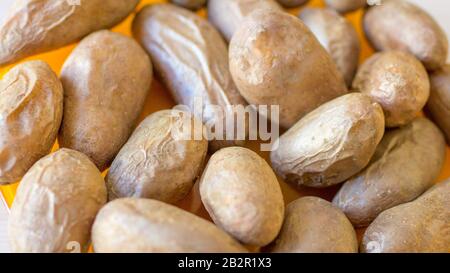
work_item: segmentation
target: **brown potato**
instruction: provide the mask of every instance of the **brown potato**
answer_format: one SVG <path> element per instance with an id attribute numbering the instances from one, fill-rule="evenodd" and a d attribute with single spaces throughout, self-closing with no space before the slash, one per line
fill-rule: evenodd
<path id="1" fill-rule="evenodd" d="M 299 18 L 305 23 L 314 34 L 321 44 L 329 53 L 344 77 L 347 86 L 351 86 L 359 61 L 360 45 L 358 35 L 352 24 L 336 12 L 330 9 L 306 8 L 299 14 Z"/>
<path id="2" fill-rule="evenodd" d="M 0 185 L 17 182 L 37 160 L 49 153 L 56 139 L 62 118 L 63 98 L 63 90 L 62 85 L 57 76 L 46 63 L 39 61 L 31 61 L 14 66 L 0 81 Z"/>
<path id="3" fill-rule="evenodd" d="M 289 128 L 297 121 L 316 107 L 347 92 L 344 80 L 338 69 L 329 55 L 306 26 L 296 17 L 287 13 L 269 9 L 255 11 L 246 18 L 231 40 L 229 57 L 231 74 L 242 95 L 246 98 L 249 103 L 256 105 L 280 105 L 280 125 L 285 128 Z"/>
<path id="4" fill-rule="evenodd" d="M 450 253 L 450 179 L 437 185 L 430 189 L 417 199 L 411 202 L 397 206 L 386 211 L 379 215 L 366 231 L 364 235 L 361 248 L 362 252 L 382 253 L 409 252 L 424 253 L 433 252 Z"/>
<path id="5" fill-rule="evenodd" d="M 446 150 L 444 137 L 437 127 L 431 122 L 424 118 L 418 118 L 411 123 L 399 129 L 387 132 L 377 149 L 369 165 L 364 171 L 348 180 L 343 186 L 335 197 L 333 203 L 341 209 L 355 226 L 367 226 L 382 212 L 397 205 L 413 200 L 433 185 L 441 170 L 445 161 L 445 154 Z"/>
<path id="6" fill-rule="evenodd" d="M 196 10 L 206 5 L 206 0 L 170 0 L 173 4 L 189 9 Z"/>
<path id="7" fill-rule="evenodd" d="M 142 110 L 152 79 L 152 66 L 149 58 L 143 49 L 132 39 L 117 33 L 104 30 L 92 34 L 87 37 L 78 45 L 65 62 L 61 74 L 61 78 L 64 88 L 64 115 L 59 140 L 62 147 L 70 148 L 82 152 L 90 157 L 101 171 L 106 169 L 129 137 Z"/>
<path id="8" fill-rule="evenodd" d="M 16 252 L 55 252 L 86 251 L 89 245 L 91 226 L 98 211 L 106 202 L 106 189 L 104 181 L 99 171 L 88 157 L 76 151 L 67 149 L 62 149 L 39 160 L 27 173 L 19 185 L 15 199 L 11 209 L 9 228 L 9 234 L 12 250 Z"/>
<path id="9" fill-rule="evenodd" d="M 368 0 L 325 0 L 325 4 L 329 7 L 341 13 L 353 12 L 354 11 L 365 7 L 367 3 Z"/>
<path id="10" fill-rule="evenodd" d="M 430 94 L 430 85 L 428 75 L 426 70 L 421 63 L 412 55 L 408 53 L 399 51 L 386 51 L 374 55 L 365 62 L 359 69 L 353 83 L 353 89 L 369 96 L 382 106 L 385 116 L 386 127 L 396 127 L 408 124 L 413 120 L 426 104 Z"/>
<path id="11" fill-rule="evenodd" d="M 224 148 L 212 155 L 200 180 L 200 193 L 203 204 L 215 223 L 234 237 L 245 244 L 256 246 L 263 246 L 269 244 L 277 235 L 282 225 L 284 214 L 284 202 L 280 187 L 276 177 L 269 165 L 256 153 L 245 148 L 238 147 Z"/>
<path id="12" fill-rule="evenodd" d="M 147 199 L 123 198 L 109 202 L 99 213 L 92 228 L 92 239 L 95 252 L 113 253 L 118 252 L 125 253 L 129 252 L 134 253 L 138 252 L 155 253 L 175 253 L 236 252 L 248 252 L 238 242 L 210 222 L 176 207 L 155 200 Z"/>
<path id="13" fill-rule="evenodd" d="M 135 8 L 140 0 L 96 0 L 82 1 L 82 5 L 69 5 L 69 1 L 63 0 L 52 1 L 46 0 L 24 0 L 22 1 L 15 1 L 15 5 L 11 9 L 4 22 L 0 27 L 0 65 L 11 63 L 32 55 L 48 51 L 62 47 L 78 40 L 92 32 L 102 29 L 109 28 L 117 24 L 130 14 Z"/>
<path id="14" fill-rule="evenodd" d="M 423 63 L 428 70 L 435 70 L 441 67 L 445 62 L 447 58 L 448 48 L 448 41 L 445 33 L 435 20 L 430 15 L 420 8 L 406 1 L 401 0 L 389 1 L 383 1 L 383 4 L 369 8 L 364 17 L 363 22 L 366 35 L 369 40 L 376 49 L 381 51 L 390 50 L 401 50 L 412 54 Z"/>
<path id="15" fill-rule="evenodd" d="M 292 253 L 358 253 L 358 242 L 355 231 L 352 225 L 343 213 L 329 202 L 317 197 L 304 197 L 291 202 L 286 208 L 286 214 L 283 226 L 277 239 L 270 248 L 271 252 Z"/>
<path id="16" fill-rule="evenodd" d="M 280 4 L 287 8 L 292 8 L 300 6 L 310 1 L 308 0 L 277 0 Z"/>
<path id="17" fill-rule="evenodd" d="M 340 183 L 362 170 L 368 163 L 384 133 L 384 117 L 381 107 L 367 96 L 359 93 L 351 93 L 333 100 L 317 108 L 298 122 L 279 138 L 279 147 L 271 152 L 272 167 L 287 182 L 296 186 L 301 185 L 312 187 L 325 187 Z"/>

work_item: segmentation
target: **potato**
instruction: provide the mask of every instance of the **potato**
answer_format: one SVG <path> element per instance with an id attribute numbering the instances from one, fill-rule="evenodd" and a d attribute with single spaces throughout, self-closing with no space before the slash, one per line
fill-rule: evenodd
<path id="1" fill-rule="evenodd" d="M 75 249 L 86 251 L 89 244 L 91 226 L 98 211 L 106 202 L 106 189 L 104 181 L 99 171 L 88 157 L 76 151 L 67 149 L 62 149 L 39 160 L 27 173 L 19 185 L 15 199 L 11 209 L 9 228 L 9 234 L 12 252 L 68 252 Z"/>
<path id="2" fill-rule="evenodd" d="M 300 6 L 307 3 L 310 0 L 277 0 L 280 4 L 287 8 L 292 8 Z"/>
<path id="3" fill-rule="evenodd" d="M 321 44 L 329 53 L 344 77 L 347 86 L 351 86 L 359 61 L 360 48 L 360 44 L 357 32 L 351 23 L 333 10 L 314 8 L 306 8 L 299 14 L 299 18 L 305 23 L 314 34 Z"/>
<path id="4" fill-rule="evenodd" d="M 431 16 L 418 7 L 406 1 L 400 0 L 391 1 L 385 1 L 380 5 L 371 7 L 365 14 L 363 21 L 365 32 L 368 39 L 377 50 L 401 50 L 412 54 L 423 63 L 428 70 L 435 70 L 441 67 L 445 62 L 447 58 L 448 48 L 448 41 L 445 32 Z"/>
<path id="5" fill-rule="evenodd" d="M 298 122 L 279 138 L 279 147 L 271 152 L 272 167 L 287 182 L 296 186 L 301 185 L 322 188 L 343 182 L 350 177 L 360 171 L 367 165 L 384 133 L 384 117 L 381 107 L 367 96 L 359 93 L 351 93 L 333 100 L 317 108 Z"/>
<path id="6" fill-rule="evenodd" d="M 411 123 L 399 129 L 387 132 L 377 149 L 368 167 L 362 172 L 346 182 L 334 198 L 333 203 L 343 211 L 354 225 L 359 227 L 368 225 L 382 212 L 397 205 L 413 200 L 433 185 L 441 170 L 445 161 L 445 155 L 446 149 L 444 137 L 437 127 L 431 122 L 424 118 L 418 118 Z"/>
<path id="7" fill-rule="evenodd" d="M 61 74 L 61 78 L 64 88 L 64 115 L 59 140 L 62 147 L 70 148 L 82 152 L 90 157 L 101 171 L 106 169 L 130 135 L 141 112 L 152 80 L 152 66 L 149 58 L 143 49 L 132 39 L 117 33 L 104 30 L 92 34 L 87 37 L 78 45 L 65 62 Z"/>
<path id="8" fill-rule="evenodd" d="M 170 0 L 172 3 L 185 8 L 189 9 L 196 10 L 202 7 L 206 4 L 206 0 Z"/>
<path id="9" fill-rule="evenodd" d="M 282 127 L 288 128 L 309 112 L 325 102 L 335 98 L 347 92 L 346 86 L 342 76 L 329 55 L 305 25 L 296 17 L 287 13 L 268 9 L 255 11 L 246 18 L 231 40 L 229 56 L 231 73 L 238 88 L 250 104 L 259 105 L 279 105 L 280 109 L 279 122 Z"/>
<path id="10" fill-rule="evenodd" d="M 221 0 L 208 0 L 208 20 L 220 31 L 222 35 L 228 42 L 231 40 L 232 36 L 242 23 L 246 16 L 258 9 L 269 9 L 267 8 L 282 10 L 281 6 L 274 0 L 229 0 L 225 1 Z"/>
<path id="11" fill-rule="evenodd" d="M 200 180 L 200 195 L 204 206 L 215 223 L 234 237 L 245 244 L 256 246 L 263 246 L 269 244 L 277 235 L 282 225 L 284 214 L 284 202 L 280 187 L 276 177 L 269 165 L 256 153 L 245 148 L 237 147 L 229 147 L 221 150 L 212 155 Z"/>
<path id="12" fill-rule="evenodd" d="M 286 208 L 285 221 L 278 237 L 270 248 L 271 252 L 292 253 L 358 253 L 358 243 L 355 231 L 352 225 L 343 213 L 329 202 L 317 197 L 304 197 L 291 202 Z"/>
<path id="13" fill-rule="evenodd" d="M 412 55 L 408 53 L 399 51 L 386 51 L 372 56 L 360 67 L 353 83 L 353 90 L 361 92 L 369 96 L 382 106 L 385 116 L 386 127 L 398 127 L 410 123 L 424 107 L 430 95 L 430 85 L 428 75 L 426 70 L 421 63 Z"/>
<path id="14" fill-rule="evenodd" d="M 137 252 L 192 253 L 217 252 L 247 252 L 245 248 L 224 232 L 208 221 L 173 206 L 151 199 L 123 198 L 109 202 L 99 213 L 92 228 L 92 239 L 95 252 L 118 252 L 125 253 L 129 252 L 133 253 Z"/>
<path id="15" fill-rule="evenodd" d="M 31 61 L 14 66 L 0 81 L 0 185 L 13 183 L 19 180 L 37 160 L 49 153 L 56 139 L 62 118 L 63 98 L 63 90 L 62 85 L 57 76 L 46 63 L 39 61 Z"/>
<path id="16" fill-rule="evenodd" d="M 140 0 L 96 0 L 82 1 L 82 5 L 70 5 L 67 0 L 23 0 L 16 1 L 0 27 L 0 65 L 12 63 L 29 56 L 59 48 L 74 42 L 78 40 L 92 32 L 102 29 L 109 28 L 117 24 L 130 14 L 135 8 Z"/>
<path id="17" fill-rule="evenodd" d="M 354 11 L 358 9 L 363 8 L 366 6 L 368 0 L 325 0 L 325 4 L 329 7 L 341 13 L 353 12 Z"/>
<path id="18" fill-rule="evenodd" d="M 203 136 L 203 127 L 202 123 L 191 118 L 191 114 L 175 110 L 163 110 L 149 116 L 141 123 L 113 161 L 107 177 L 107 182 L 110 200 L 120 197 L 135 197 L 150 198 L 166 202 L 173 203 L 182 199 L 189 193 L 200 173 L 207 152 L 208 142 Z"/>
<path id="19" fill-rule="evenodd" d="M 450 249 L 450 179 L 433 187 L 417 199 L 411 202 L 397 206 L 386 211 L 379 215 L 366 231 L 364 235 L 361 248 L 362 252 L 381 252 L 385 253 L 406 252 L 410 253 L 414 252 L 421 253 L 436 252 L 449 253 Z"/>

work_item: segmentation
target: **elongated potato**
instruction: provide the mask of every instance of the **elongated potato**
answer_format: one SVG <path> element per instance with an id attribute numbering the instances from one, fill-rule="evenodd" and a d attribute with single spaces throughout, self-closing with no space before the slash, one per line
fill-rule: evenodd
<path id="1" fill-rule="evenodd" d="M 435 70 L 441 67 L 446 61 L 448 52 L 448 41 L 445 32 L 431 16 L 418 7 L 406 1 L 400 0 L 386 0 L 380 5 L 371 7 L 365 14 L 363 21 L 365 32 L 368 39 L 377 50 L 401 50 L 412 54 L 423 63 L 428 70 Z"/>
<path id="2" fill-rule="evenodd" d="M 106 202 L 106 189 L 104 181 L 99 171 L 88 157 L 76 151 L 67 149 L 62 149 L 39 160 L 26 174 L 20 184 L 12 207 L 9 226 L 9 234 L 12 250 L 16 252 L 66 252 L 71 251 L 79 247 L 81 251 L 86 250 L 89 245 L 91 226 L 98 211 Z"/>
<path id="3" fill-rule="evenodd" d="M 287 13 L 269 9 L 257 10 L 246 18 L 231 40 L 229 56 L 231 73 L 238 88 L 250 104 L 259 105 L 279 105 L 280 109 L 279 123 L 283 127 L 288 128 L 309 112 L 325 102 L 333 99 L 348 92 L 342 76 L 329 55 L 306 26 L 296 17 Z"/>
<path id="4" fill-rule="evenodd" d="M 360 51 L 360 44 L 357 32 L 351 23 L 334 11 L 329 9 L 310 8 L 306 8 L 299 14 L 299 18 L 305 23 L 314 34 L 321 44 L 329 53 L 344 77 L 347 86 L 351 86 L 358 64 Z"/>
<path id="5" fill-rule="evenodd" d="M 63 98 L 63 90 L 62 85 L 57 76 L 46 63 L 39 61 L 31 61 L 14 66 L 0 81 L 0 185 L 17 182 L 37 160 L 49 153 L 56 139 L 62 118 Z"/>
<path id="6" fill-rule="evenodd" d="M 307 3 L 310 0 L 277 0 L 280 4 L 287 8 L 292 8 L 300 6 Z"/>
<path id="7" fill-rule="evenodd" d="M 368 0 L 325 0 L 325 4 L 329 7 L 341 13 L 345 13 L 354 11 L 358 9 L 363 8 L 366 6 Z"/>
<path id="8" fill-rule="evenodd" d="M 235 252 L 246 252 L 245 248 L 224 232 L 208 221 L 173 206 L 151 199 L 123 198 L 109 202 L 99 213 L 92 228 L 92 239 L 95 252 L 119 252 L 124 253 L 128 252 L 173 253 Z"/>
<path id="9" fill-rule="evenodd" d="M 206 4 L 206 0 L 170 0 L 172 3 L 188 9 L 196 10 L 202 7 Z"/>
<path id="10" fill-rule="evenodd" d="M 355 231 L 351 223 L 342 212 L 327 201 L 317 197 L 304 197 L 291 202 L 286 208 L 286 214 L 283 226 L 277 239 L 270 248 L 271 252 L 292 253 L 358 253 L 358 243 Z"/>
<path id="11" fill-rule="evenodd" d="M 64 0 L 21 0 L 15 2 L 4 22 L 0 27 L 0 65 L 15 62 L 23 58 L 36 54 L 56 49 L 74 42 L 78 40 L 92 32 L 102 29 L 109 28 L 117 24 L 130 14 L 138 4 L 139 0 L 94 0 L 84 1 L 79 5 L 70 5 L 70 1 Z"/>
<path id="12" fill-rule="evenodd" d="M 267 245 L 276 237 L 282 225 L 284 214 L 284 202 L 280 187 L 276 177 L 269 165 L 259 155 L 248 149 L 239 147 L 232 147 L 220 150 L 211 157 L 200 180 L 200 193 L 203 204 L 211 217 L 216 224 L 240 241 L 250 245 L 259 246 Z"/>
<path id="13" fill-rule="evenodd" d="M 279 148 L 271 152 L 272 166 L 277 173 L 289 183 L 296 185 L 303 185 L 311 187 L 325 187 L 340 183 L 362 170 L 367 165 L 384 133 L 384 117 L 381 107 L 367 96 L 359 93 L 351 93 L 331 101 L 321 106 L 306 116 L 279 138 Z"/>
<path id="14" fill-rule="evenodd" d="M 399 129 L 387 132 L 377 149 L 369 165 L 364 171 L 348 180 L 343 186 L 335 197 L 333 203 L 341 209 L 355 226 L 367 226 L 382 212 L 397 205 L 413 200 L 433 185 L 441 170 L 445 161 L 445 154 L 446 150 L 444 137 L 437 127 L 431 122 L 424 118 L 418 118 L 411 123 Z"/>
<path id="15" fill-rule="evenodd" d="M 448 180 L 433 187 L 417 199 L 409 203 L 397 206 L 386 211 L 379 215 L 366 231 L 363 238 L 361 250 L 365 252 L 377 253 L 382 252 L 420 253 L 433 252 L 450 253 L 450 181 Z"/>
<path id="16" fill-rule="evenodd" d="M 64 115 L 59 140 L 62 147 L 70 148 L 82 152 L 90 157 L 101 171 L 106 169 L 130 135 L 141 112 L 152 80 L 152 65 L 145 51 L 132 39 L 117 33 L 106 31 L 100 31 L 87 36 L 74 50 L 64 64 L 61 74 L 61 78 L 64 88 Z"/>
<path id="17" fill-rule="evenodd" d="M 107 178 L 110 200 L 120 197 L 135 197 L 150 198 L 171 203 L 179 201 L 189 193 L 195 181 L 200 174 L 207 151 L 208 143 L 203 136 L 203 126 L 201 122 L 192 118 L 190 113 L 173 110 L 163 110 L 155 113 L 147 117 L 139 126 L 128 141 L 123 147 L 111 165 Z"/>

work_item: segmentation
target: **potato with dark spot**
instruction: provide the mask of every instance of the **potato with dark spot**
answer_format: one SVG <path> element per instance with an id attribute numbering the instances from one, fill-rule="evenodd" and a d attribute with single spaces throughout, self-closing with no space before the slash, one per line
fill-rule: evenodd
<path id="1" fill-rule="evenodd" d="M 325 4 L 329 7 L 341 13 L 345 13 L 352 12 L 359 9 L 364 8 L 366 5 L 368 0 L 325 0 Z"/>
<path id="2" fill-rule="evenodd" d="M 170 0 L 173 4 L 189 9 L 196 10 L 206 5 L 206 0 Z"/>
<path id="3" fill-rule="evenodd" d="M 280 4 L 287 8 L 293 8 L 298 7 L 307 3 L 310 0 L 277 0 Z"/>

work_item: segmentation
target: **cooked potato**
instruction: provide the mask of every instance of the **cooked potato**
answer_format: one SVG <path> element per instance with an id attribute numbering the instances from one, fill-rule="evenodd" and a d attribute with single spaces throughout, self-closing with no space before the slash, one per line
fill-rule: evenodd
<path id="1" fill-rule="evenodd" d="M 202 7 L 206 4 L 206 0 L 170 0 L 172 3 L 182 7 L 194 10 L 196 10 Z"/>
<path id="2" fill-rule="evenodd" d="M 369 165 L 364 171 L 348 180 L 343 186 L 335 197 L 333 203 L 341 209 L 355 226 L 367 226 L 382 212 L 397 205 L 411 201 L 431 187 L 440 173 L 444 163 L 446 150 L 444 137 L 437 127 L 431 122 L 424 118 L 418 118 L 411 123 L 399 129 L 387 132 L 377 149 Z"/>
<path id="3" fill-rule="evenodd" d="M 277 0 L 280 4 L 287 8 L 292 8 L 300 6 L 307 3 L 310 0 Z"/>
<path id="4" fill-rule="evenodd" d="M 17 182 L 37 160 L 49 153 L 56 139 L 62 118 L 63 98 L 63 89 L 60 80 L 47 64 L 41 61 L 31 61 L 14 66 L 0 81 L 0 185 Z"/>
<path id="5" fill-rule="evenodd" d="M 221 150 L 212 155 L 200 180 L 200 191 L 201 199 L 206 209 L 215 223 L 234 237 L 245 244 L 256 246 L 263 246 L 269 244 L 277 235 L 282 225 L 284 214 L 284 202 L 280 187 L 276 177 L 269 165 L 259 155 L 248 149 L 239 147 L 229 147 Z"/>
<path id="6" fill-rule="evenodd" d="M 76 151 L 67 149 L 62 149 L 39 160 L 27 173 L 19 185 L 11 210 L 9 229 L 9 236 L 13 252 L 69 252 L 78 246 L 80 251 L 86 251 L 89 245 L 91 227 L 98 211 L 106 202 L 106 189 L 104 181 L 99 171 L 88 157 Z"/>
<path id="7" fill-rule="evenodd" d="M 325 0 L 325 4 L 329 7 L 341 13 L 345 13 L 354 11 L 365 7 L 367 3 L 367 0 Z"/>
<path id="8" fill-rule="evenodd" d="M 279 147 L 271 152 L 272 167 L 287 182 L 296 186 L 301 185 L 312 187 L 325 187 L 340 183 L 362 170 L 368 163 L 384 133 L 384 117 L 381 107 L 367 96 L 359 93 L 351 93 L 331 101 L 317 108 L 298 122 L 279 138 Z"/>
<path id="9" fill-rule="evenodd" d="M 99 213 L 92 228 L 92 239 L 95 252 L 117 252 L 124 253 L 129 252 L 133 253 L 140 252 L 160 253 L 164 252 L 174 253 L 235 252 L 246 252 L 246 249 L 227 234 L 208 221 L 173 206 L 155 200 L 147 199 L 123 198 L 109 202 Z"/>

